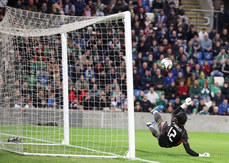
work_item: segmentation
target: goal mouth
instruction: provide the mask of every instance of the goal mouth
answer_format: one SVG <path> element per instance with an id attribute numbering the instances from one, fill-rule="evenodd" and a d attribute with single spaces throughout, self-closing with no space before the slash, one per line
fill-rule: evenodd
<path id="1" fill-rule="evenodd" d="M 125 154 L 128 150 L 128 158 L 135 158 L 134 118 L 133 95 L 132 56 L 131 48 L 130 13 L 128 12 L 120 13 L 103 17 L 76 17 L 44 14 L 6 7 L 6 14 L 2 22 L 0 22 L 0 67 L 0 96 L 2 97 L 0 101 L 0 139 L 1 149 L 17 153 L 28 155 L 65 156 L 88 157 L 127 158 Z M 22 142 L 16 141 L 14 142 L 14 138 L 18 138 Z"/>

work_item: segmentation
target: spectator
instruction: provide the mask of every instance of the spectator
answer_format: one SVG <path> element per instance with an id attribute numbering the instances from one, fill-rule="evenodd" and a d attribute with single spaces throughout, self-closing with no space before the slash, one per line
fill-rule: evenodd
<path id="1" fill-rule="evenodd" d="M 222 94 L 228 101 L 229 99 L 229 91 L 228 82 L 224 82 L 222 89 L 221 87 L 222 93 Z"/>
<path id="2" fill-rule="evenodd" d="M 199 115 L 209 115 L 208 109 L 206 105 L 204 105 L 202 109 L 199 113 Z"/>
<path id="3" fill-rule="evenodd" d="M 188 77 L 189 79 L 192 75 L 191 72 L 191 68 L 188 66 L 186 66 L 184 73 L 184 77 L 188 82 Z"/>
<path id="4" fill-rule="evenodd" d="M 206 28 L 202 28 L 202 29 L 198 34 L 200 40 L 201 42 L 204 38 L 205 40 L 205 35 L 207 35 L 208 34 L 206 30 Z"/>
<path id="5" fill-rule="evenodd" d="M 207 84 L 207 83 L 206 79 L 203 83 L 203 84 L 200 90 L 201 96 L 200 94 L 200 99 L 203 99 L 209 101 L 210 99 L 211 92 L 210 89 Z"/>
<path id="6" fill-rule="evenodd" d="M 213 99 L 213 100 L 216 104 L 218 107 L 223 101 L 224 97 L 219 89 L 216 94 Z"/>
<path id="7" fill-rule="evenodd" d="M 180 81 L 179 86 L 178 84 L 177 90 L 178 94 L 177 92 L 178 96 L 182 99 L 185 99 L 188 95 L 188 89 L 187 85 L 184 84 L 184 81 Z"/>
<path id="8" fill-rule="evenodd" d="M 170 86 L 171 82 L 176 80 L 175 79 L 173 76 L 173 74 L 170 70 L 168 73 L 168 76 L 166 76 L 165 81 L 166 81 L 166 85 L 167 87 Z"/>
<path id="9" fill-rule="evenodd" d="M 146 70 L 144 75 L 143 75 L 141 80 L 141 84 L 144 90 L 150 89 L 149 88 L 152 84 L 152 76 L 151 78 L 150 74 L 148 70 Z"/>
<path id="10" fill-rule="evenodd" d="M 194 35 L 194 36 L 191 40 L 192 43 L 195 50 L 196 51 L 201 51 L 201 42 L 198 36 L 199 35 Z"/>
<path id="11" fill-rule="evenodd" d="M 18 0 L 16 6 L 15 4 L 14 8 L 21 9 L 25 9 L 25 7 L 22 3 L 22 0 Z"/>
<path id="12" fill-rule="evenodd" d="M 205 105 L 205 101 L 202 99 L 200 99 L 198 104 L 197 107 L 197 112 L 200 112 L 203 108 Z M 198 101 L 197 100 L 197 102 L 198 102 Z"/>
<path id="13" fill-rule="evenodd" d="M 200 77 L 201 73 L 203 73 L 203 70 L 202 72 L 201 68 L 199 64 L 195 64 L 195 69 L 194 67 L 192 73 L 196 73 L 194 74 L 198 77 Z"/>
<path id="14" fill-rule="evenodd" d="M 175 98 L 177 95 L 177 88 L 174 81 L 172 81 L 170 85 L 166 88 L 165 95 L 166 95 L 166 99 L 171 100 L 171 99 L 175 99 Z"/>
<path id="15" fill-rule="evenodd" d="M 224 74 L 221 72 L 221 67 L 220 63 L 217 63 L 217 61 L 214 57 L 213 62 L 211 65 L 211 74 L 210 72 L 211 76 L 215 77 L 213 76 L 219 76 L 223 77 Z"/>
<path id="16" fill-rule="evenodd" d="M 202 72 L 201 71 L 200 77 L 198 81 L 199 81 L 199 86 L 202 87 L 204 82 L 206 81 L 205 76 L 206 75 Z"/>
<path id="17" fill-rule="evenodd" d="M 177 78 L 178 77 L 178 73 L 181 72 L 183 75 L 184 73 L 179 64 L 178 65 L 177 63 L 176 68 L 175 67 L 172 71 L 174 77 Z"/>
<path id="18" fill-rule="evenodd" d="M 217 64 L 218 63 L 222 65 L 226 62 L 227 59 L 229 59 L 229 54 L 226 54 L 226 50 L 222 48 L 220 52 L 216 57 Z"/>
<path id="19" fill-rule="evenodd" d="M 152 105 L 150 101 L 148 99 L 147 95 L 145 94 L 141 102 L 141 107 L 143 112 L 150 112 L 152 109 Z"/>
<path id="20" fill-rule="evenodd" d="M 167 25 L 176 24 L 178 16 L 176 14 L 174 9 L 172 9 L 169 14 L 168 17 L 167 21 Z"/>
<path id="21" fill-rule="evenodd" d="M 201 45 L 202 51 L 207 52 L 211 52 L 212 50 L 212 43 L 211 39 L 210 39 L 208 34 L 205 34 L 203 39 L 201 41 Z"/>
<path id="22" fill-rule="evenodd" d="M 181 46 L 183 53 L 182 51 L 181 57 L 179 63 L 180 64 L 182 69 L 185 69 L 187 64 L 188 64 L 188 61 L 186 55 L 185 55 L 182 47 Z"/>
<path id="23" fill-rule="evenodd" d="M 76 98 L 70 103 L 70 107 L 73 109 L 79 109 L 80 110 L 84 108 L 80 107 L 80 104 L 77 98 Z"/>
<path id="24" fill-rule="evenodd" d="M 25 109 L 31 109 L 35 108 L 31 99 L 29 99 L 28 102 L 29 103 L 25 105 Z"/>
<path id="25" fill-rule="evenodd" d="M 222 102 L 219 106 L 219 114 L 222 115 L 226 115 L 228 111 L 229 107 L 228 101 L 229 100 L 225 99 L 224 98 L 223 103 Z"/>
<path id="26" fill-rule="evenodd" d="M 150 101 L 153 106 L 156 104 L 156 100 L 159 98 L 158 94 L 154 91 L 154 87 L 151 86 L 149 92 L 147 93 L 147 97 L 149 101 Z"/>
<path id="27" fill-rule="evenodd" d="M 174 101 L 173 108 L 175 109 L 179 107 L 180 107 L 181 103 L 180 98 L 178 95 L 175 99 L 175 103 Z"/>
<path id="28" fill-rule="evenodd" d="M 220 53 L 222 46 L 221 48 L 220 42 L 216 42 L 215 46 L 213 46 L 213 57 L 215 57 Z"/>
<path id="29" fill-rule="evenodd" d="M 168 106 L 166 110 L 166 113 L 172 113 L 174 110 L 173 106 Z"/>
<path id="30" fill-rule="evenodd" d="M 133 72 L 134 88 L 135 89 L 141 89 L 141 78 L 137 71 L 137 69 L 134 69 Z"/>
<path id="31" fill-rule="evenodd" d="M 90 65 L 86 71 L 85 70 L 84 76 L 85 80 L 88 80 L 96 76 L 95 71 L 94 73 L 94 69 L 93 71 L 91 66 Z"/>
<path id="32" fill-rule="evenodd" d="M 123 0 L 117 0 L 115 5 L 114 6 L 113 11 L 116 13 L 125 11 L 127 8 L 123 2 L 121 1 Z"/>
<path id="33" fill-rule="evenodd" d="M 191 86 L 189 90 L 189 94 L 191 97 L 191 98 L 195 99 L 199 99 L 200 91 L 200 89 L 198 81 L 199 80 L 195 80 L 193 85 Z"/>
<path id="34" fill-rule="evenodd" d="M 122 110 L 120 111 L 124 111 L 125 107 L 126 104 L 127 106 L 127 99 L 125 94 L 123 92 L 121 96 L 121 97 L 118 103 L 118 108 Z M 144 98 L 143 99 L 144 101 Z M 104 100 L 104 102 L 105 102 L 105 101 Z"/>
<path id="35" fill-rule="evenodd" d="M 141 106 L 139 101 L 138 100 L 135 104 L 135 112 L 141 112 L 142 110 Z"/>
<path id="36" fill-rule="evenodd" d="M 213 111 L 211 114 L 212 115 L 219 115 L 219 107 L 218 106 L 214 106 Z"/>
<path id="37" fill-rule="evenodd" d="M 187 57 L 188 59 L 196 50 L 194 46 L 193 47 L 193 42 L 191 41 L 189 41 L 185 50 L 185 54 Z"/>
<path id="38" fill-rule="evenodd" d="M 84 9 L 84 15 L 89 17 L 92 16 L 92 12 L 90 6 L 88 5 L 86 5 Z"/>
<path id="39" fill-rule="evenodd" d="M 179 85 L 180 81 L 184 81 L 185 82 L 186 81 L 185 78 L 184 78 L 182 73 L 180 72 L 179 71 L 178 76 L 175 80 L 176 85 Z"/>
<path id="40" fill-rule="evenodd" d="M 157 16 L 156 21 L 158 23 L 161 22 L 164 27 L 166 25 L 167 17 L 165 14 L 164 10 L 160 10 L 160 14 Z M 157 25 L 159 24 L 155 24 Z"/>
<path id="41" fill-rule="evenodd" d="M 48 7 L 46 3 L 43 3 L 40 9 L 39 10 L 43 13 L 50 13 L 50 9 Z"/>
<path id="42" fill-rule="evenodd" d="M 219 83 L 217 82 L 215 82 L 213 87 L 211 89 L 211 96 L 214 97 L 218 90 L 221 90 L 220 86 L 219 88 Z"/>
<path id="43" fill-rule="evenodd" d="M 37 12 L 37 6 L 34 5 L 34 1 L 33 0 L 29 0 L 28 3 L 28 4 L 25 9 L 31 11 Z"/>
<path id="44" fill-rule="evenodd" d="M 54 103 L 56 100 L 54 94 L 50 94 L 52 95 L 48 98 L 47 105 L 47 107 L 50 108 L 54 107 Z"/>
<path id="45" fill-rule="evenodd" d="M 208 66 L 208 62 L 209 61 L 205 60 L 204 65 L 202 67 L 203 72 L 207 75 L 210 75 L 211 71 L 211 69 L 209 65 Z"/>
<path id="46" fill-rule="evenodd" d="M 75 6 L 75 15 L 77 16 L 81 16 L 83 14 L 84 10 L 84 4 L 82 0 L 74 0 L 73 2 Z"/>
<path id="47" fill-rule="evenodd" d="M 222 71 L 224 75 L 225 78 L 228 78 L 229 76 L 229 59 L 227 59 L 225 63 L 224 63 L 222 67 Z"/>
<path id="48" fill-rule="evenodd" d="M 163 94 L 161 94 L 159 99 L 157 99 L 156 106 L 161 105 L 165 107 L 166 107 L 168 103 L 167 99 L 165 99 L 165 94 L 161 93 Z"/>
<path id="49" fill-rule="evenodd" d="M 156 0 L 152 2 L 152 8 L 155 13 L 163 9 L 164 5 L 163 7 L 163 2 L 160 0 Z"/>
<path id="50" fill-rule="evenodd" d="M 161 71 L 162 70 L 158 69 L 157 68 L 156 73 L 153 77 L 152 79 L 153 85 L 155 88 L 155 90 L 164 90 L 165 84 L 165 80 L 161 73 Z"/>
<path id="51" fill-rule="evenodd" d="M 187 33 L 186 37 L 187 41 L 190 41 L 196 34 L 198 37 L 198 34 L 195 27 L 191 24 L 188 23 L 189 27 L 187 27 L 188 29 L 187 28 Z M 192 19 L 188 19 L 189 21 Z"/>
<path id="52" fill-rule="evenodd" d="M 216 46 L 216 43 L 219 42 L 220 46 L 223 44 L 223 40 L 220 38 L 220 34 L 218 32 L 212 40 L 212 43 L 213 47 Z"/>
<path id="53" fill-rule="evenodd" d="M 224 43 L 223 46 L 224 46 L 228 45 L 228 41 L 229 39 L 228 38 L 229 34 L 228 36 L 228 31 L 225 27 L 222 32 L 221 37 Z"/>

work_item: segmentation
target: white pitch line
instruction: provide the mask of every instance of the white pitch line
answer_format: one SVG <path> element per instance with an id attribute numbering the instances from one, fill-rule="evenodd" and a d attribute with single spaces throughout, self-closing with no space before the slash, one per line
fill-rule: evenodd
<path id="1" fill-rule="evenodd" d="M 67 146 L 79 148 L 92 151 L 95 152 L 111 155 L 113 156 L 89 156 L 91 157 L 98 158 L 96 157 L 105 158 L 120 158 L 129 159 L 124 156 L 113 154 L 115 153 L 104 152 L 88 148 L 84 147 L 71 145 L 67 145 Z M 48 154 L 41 154 L 23 153 L 17 152 L 10 150 L 4 149 L 2 149 L 10 152 L 19 153 L 17 154 L 32 155 L 49 156 L 55 156 L 72 157 L 88 157 L 85 155 L 64 155 Z M 52 144 L 47 144 L 50 145 L 64 145 L 59 143 L 46 140 L 39 139 L 26 137 L 24 136 L 20 136 L 27 139 L 38 140 L 36 141 L 41 141 L 49 143 L 54 143 Z M 135 160 L 144 162 L 153 163 L 160 163 L 158 162 L 152 161 L 144 159 L 138 158 L 137 157 L 132 160 Z M 0 133 L 0 134 L 10 136 L 16 136 L 18 135 L 7 134 L 3 133 Z M 22 144 L 33 144 L 35 145 L 39 143 L 19 143 Z M 8 144 L 6 143 L 0 142 L 3 144 Z M 7 143 L 10 144 L 12 143 Z M 46 145 L 45 143 L 44 145 Z"/>

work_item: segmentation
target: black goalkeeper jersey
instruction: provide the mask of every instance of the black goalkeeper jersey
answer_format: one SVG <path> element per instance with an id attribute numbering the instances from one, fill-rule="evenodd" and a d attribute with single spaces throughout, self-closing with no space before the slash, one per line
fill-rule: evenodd
<path id="1" fill-rule="evenodd" d="M 176 108 L 172 114 L 172 116 L 171 125 L 169 126 L 166 121 L 161 130 L 161 132 L 159 138 L 159 144 L 161 147 L 165 147 L 168 148 L 177 146 L 183 143 L 183 145 L 187 153 L 193 156 L 199 156 L 199 154 L 193 151 L 190 147 L 188 141 L 188 135 L 186 129 L 182 126 L 178 126 L 175 121 L 174 116 L 180 112 L 182 110 L 184 110 L 180 107 Z"/>
<path id="2" fill-rule="evenodd" d="M 167 132 L 165 134 L 166 138 L 167 136 L 168 141 L 168 145 L 171 147 L 180 145 L 183 142 L 188 142 L 188 138 L 186 130 L 185 131 L 184 127 L 180 127 L 174 122 L 172 122 L 170 126 L 168 128 Z"/>

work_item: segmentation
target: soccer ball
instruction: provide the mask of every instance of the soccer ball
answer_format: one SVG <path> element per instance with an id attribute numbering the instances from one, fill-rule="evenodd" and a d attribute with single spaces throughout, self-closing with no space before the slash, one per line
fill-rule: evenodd
<path id="1" fill-rule="evenodd" d="M 168 70 L 172 68 L 172 64 L 173 65 L 171 60 L 169 58 L 165 58 L 161 61 L 161 65 L 162 69 Z"/>

